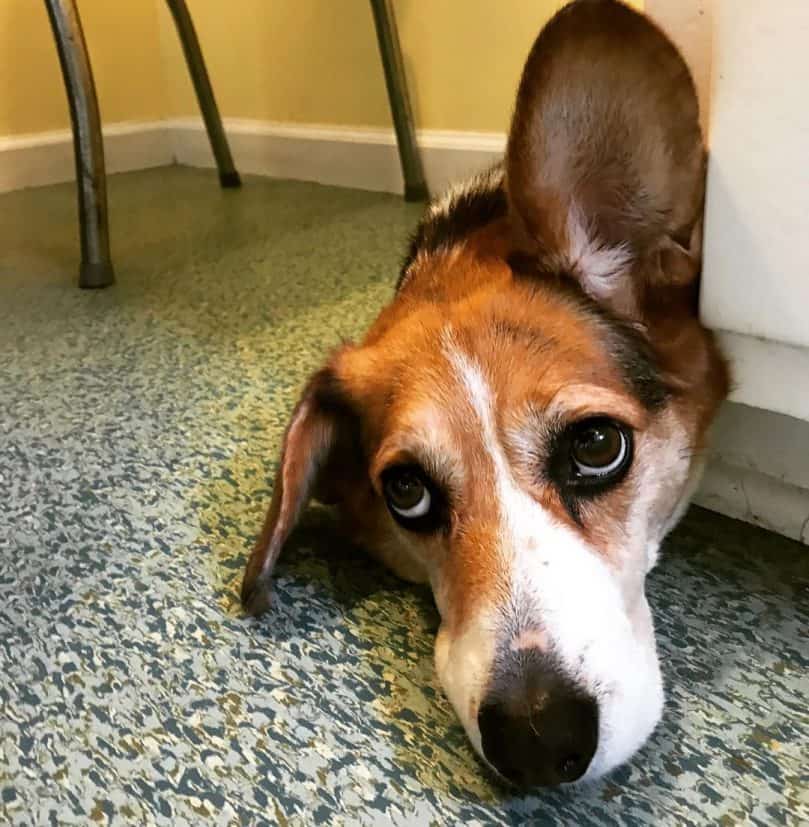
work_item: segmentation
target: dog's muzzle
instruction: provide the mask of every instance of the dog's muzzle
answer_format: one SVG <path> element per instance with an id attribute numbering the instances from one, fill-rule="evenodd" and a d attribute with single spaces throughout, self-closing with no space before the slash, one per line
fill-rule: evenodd
<path id="1" fill-rule="evenodd" d="M 596 751 L 598 740 L 598 706 L 596 700 L 571 682 L 541 652 L 528 650 L 519 653 L 505 671 L 499 670 L 480 706 L 478 720 L 484 756 L 499 774 L 512 783 L 522 787 L 535 786 L 552 786 L 575 781 L 584 775 Z"/>

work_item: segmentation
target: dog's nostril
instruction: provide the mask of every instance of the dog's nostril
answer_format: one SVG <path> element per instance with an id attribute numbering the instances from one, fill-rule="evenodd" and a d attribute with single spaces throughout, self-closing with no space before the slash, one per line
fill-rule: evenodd
<path id="1" fill-rule="evenodd" d="M 564 758 L 558 765 L 557 770 L 559 777 L 563 780 L 569 778 L 573 780 L 579 777 L 583 772 L 582 764 L 583 760 L 581 754 L 575 753 Z"/>

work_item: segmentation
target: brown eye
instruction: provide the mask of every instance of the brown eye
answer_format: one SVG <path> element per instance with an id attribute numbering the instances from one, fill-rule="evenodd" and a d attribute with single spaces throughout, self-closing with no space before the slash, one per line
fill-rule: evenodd
<path id="1" fill-rule="evenodd" d="M 424 482 L 414 469 L 403 468 L 391 471 L 384 480 L 384 492 L 389 506 L 396 514 L 406 519 L 413 519 L 425 516 L 430 511 L 432 500 L 430 493 Z"/>
<path id="2" fill-rule="evenodd" d="M 586 421 L 575 426 L 570 443 L 570 454 L 575 472 L 579 477 L 596 478 L 609 477 L 623 470 L 629 458 L 629 440 L 623 427 L 608 419 L 601 418 Z"/>

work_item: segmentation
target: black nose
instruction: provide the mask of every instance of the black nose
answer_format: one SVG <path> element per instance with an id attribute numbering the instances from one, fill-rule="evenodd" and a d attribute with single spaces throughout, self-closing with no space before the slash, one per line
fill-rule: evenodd
<path id="1" fill-rule="evenodd" d="M 551 786 L 577 780 L 585 773 L 596 750 L 598 739 L 598 704 L 583 692 L 552 675 L 545 681 L 533 674 L 530 681 L 521 680 L 526 688 L 490 694 L 481 706 L 478 717 L 484 755 L 499 773 L 511 782 L 520 786 Z"/>

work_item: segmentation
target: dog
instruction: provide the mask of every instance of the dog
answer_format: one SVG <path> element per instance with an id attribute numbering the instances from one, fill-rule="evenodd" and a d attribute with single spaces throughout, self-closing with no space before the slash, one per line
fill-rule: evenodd
<path id="1" fill-rule="evenodd" d="M 248 614 L 269 608 L 271 571 L 309 498 L 335 505 L 351 536 L 403 579 L 430 584 L 441 619 L 434 650 L 437 674 L 476 752 L 500 777 L 518 786 L 551 786 L 598 778 L 631 757 L 648 738 L 662 715 L 663 689 L 644 577 L 657 561 L 661 541 L 682 515 L 700 475 L 705 436 L 729 385 L 728 369 L 711 333 L 701 326 L 697 312 L 706 157 L 693 80 L 678 50 L 650 20 L 616 0 L 574 0 L 547 23 L 530 51 L 520 83 L 503 163 L 431 203 L 411 242 L 395 294 L 360 343 L 341 346 L 308 382 L 287 429 L 269 513 L 245 571 L 241 598 Z"/>

